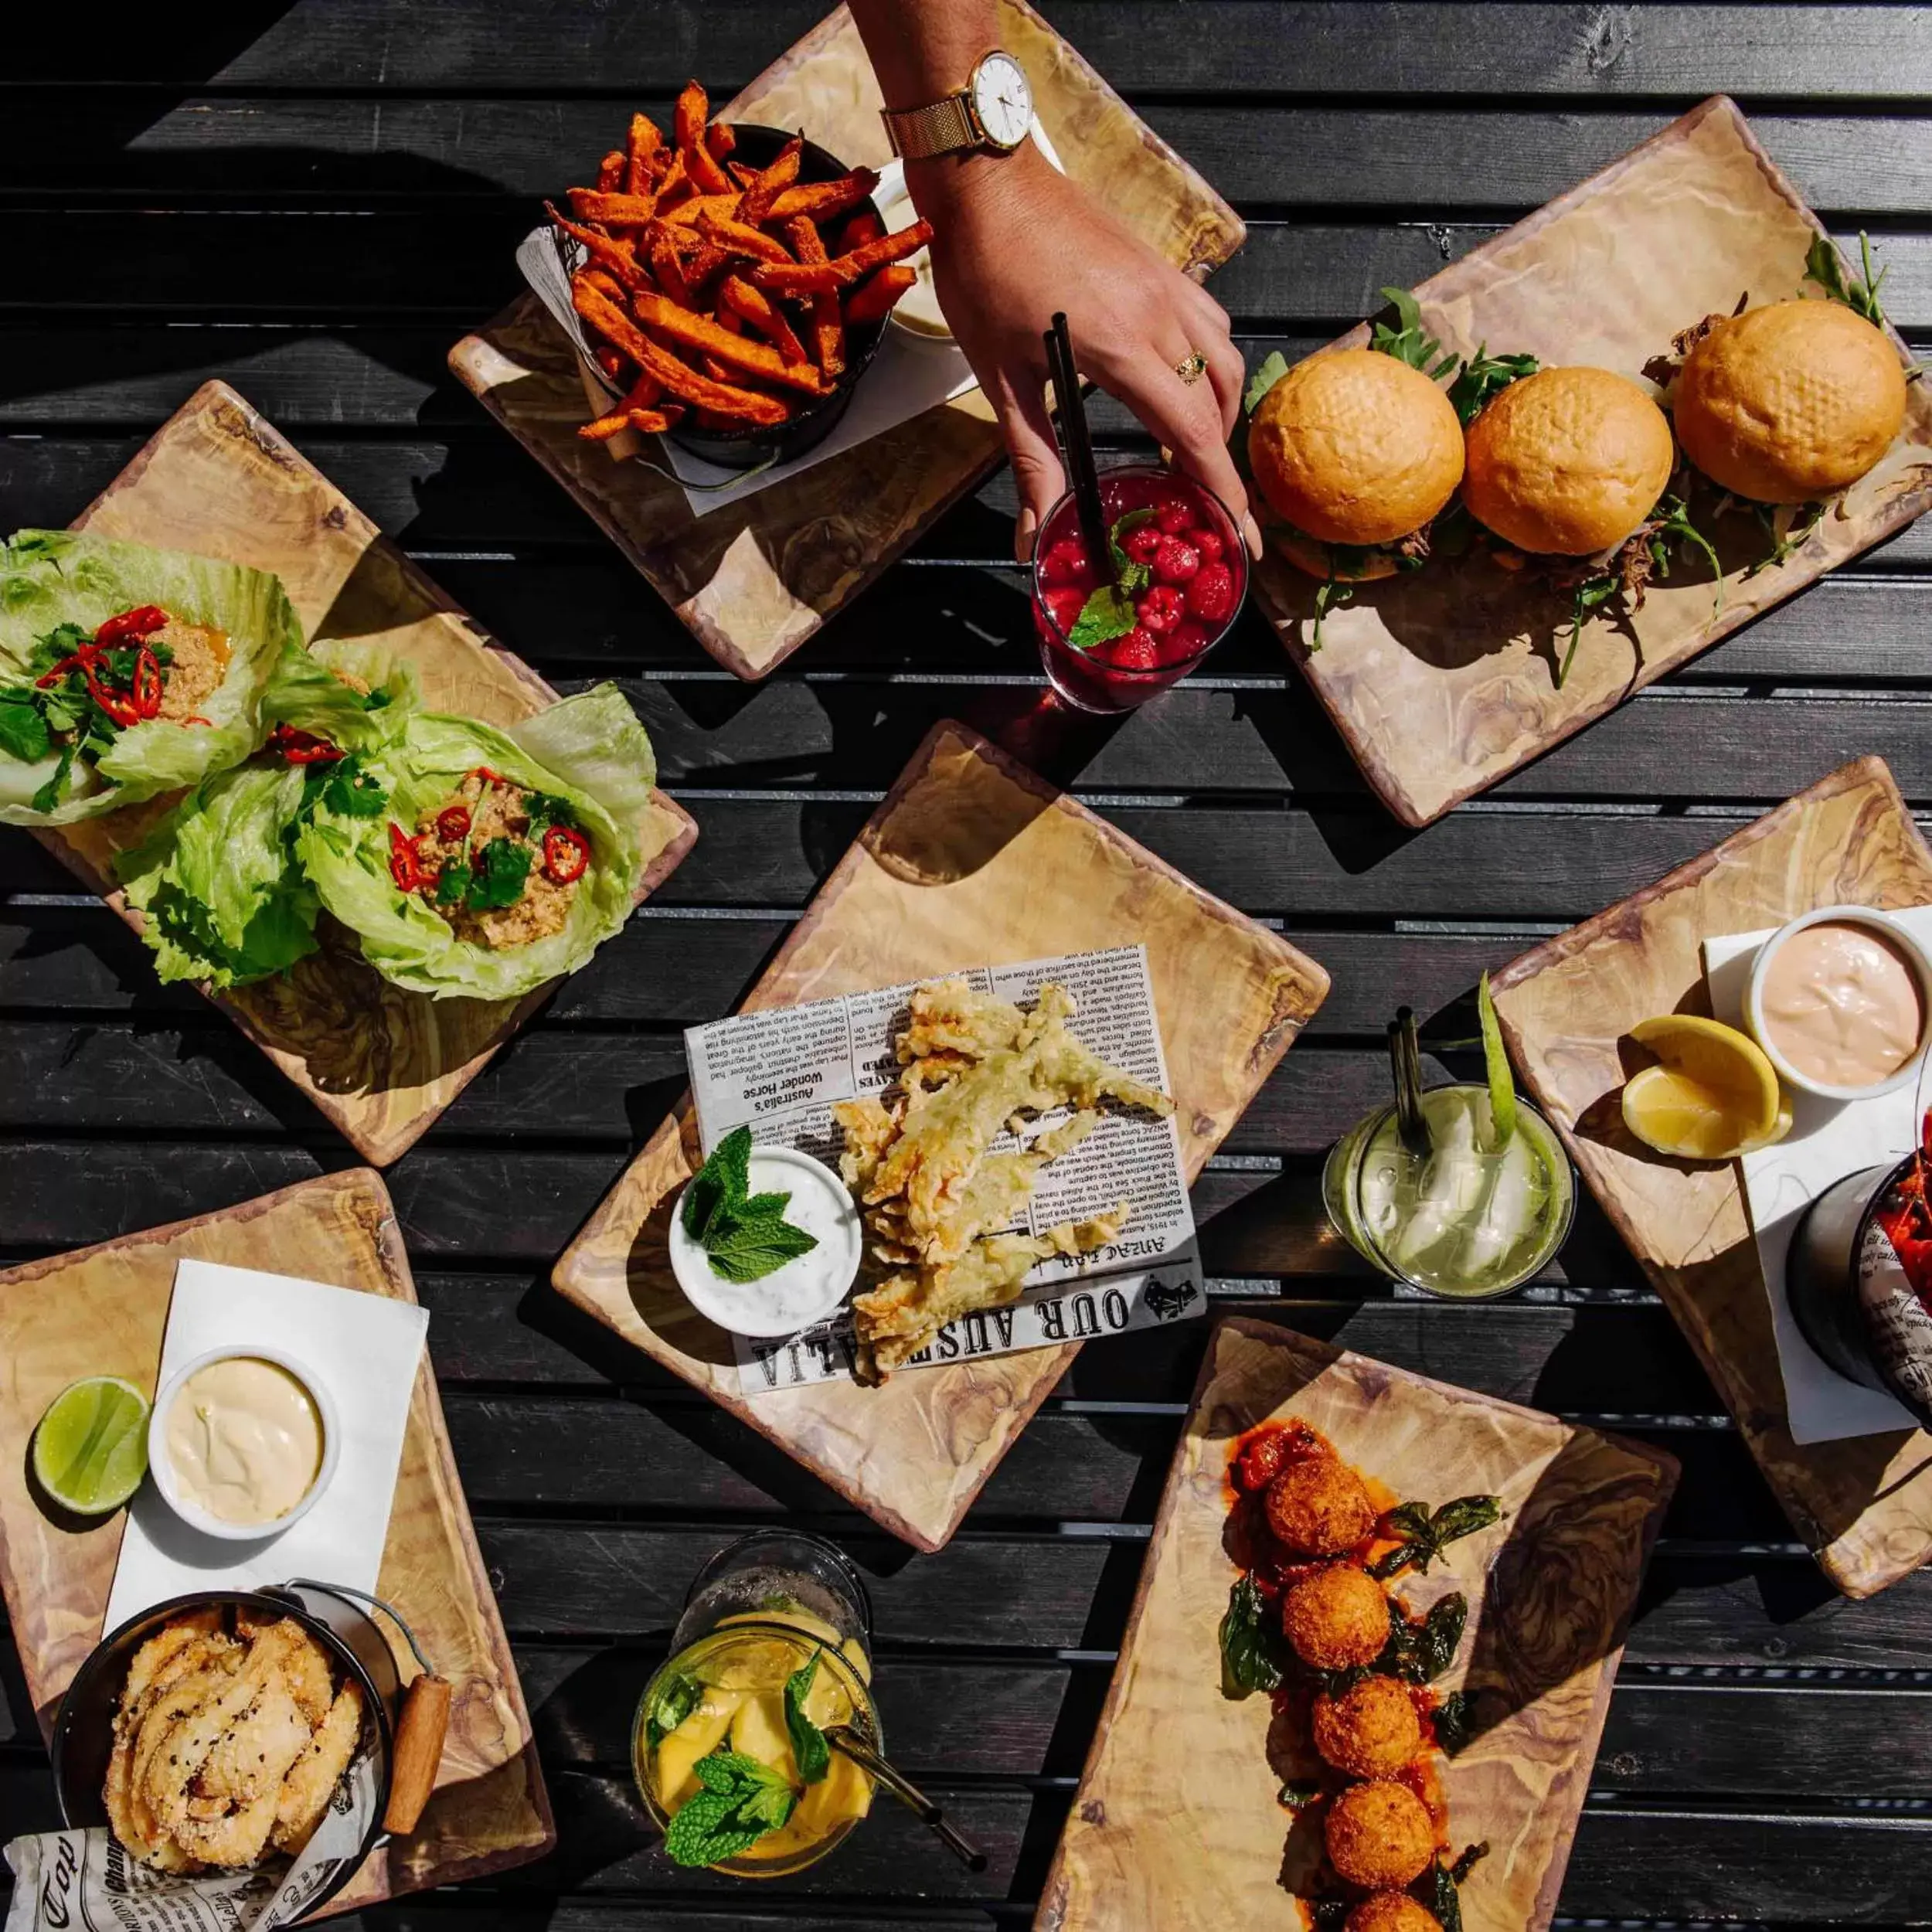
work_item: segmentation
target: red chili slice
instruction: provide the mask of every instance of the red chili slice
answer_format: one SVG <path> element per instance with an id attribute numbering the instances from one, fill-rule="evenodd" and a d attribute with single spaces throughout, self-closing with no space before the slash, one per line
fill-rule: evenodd
<path id="1" fill-rule="evenodd" d="M 490 784 L 508 784 L 510 781 L 487 766 L 479 765 L 472 768 L 466 776 L 480 777 Z"/>
<path id="2" fill-rule="evenodd" d="M 583 876 L 590 857 L 590 845 L 583 835 L 571 828 L 553 825 L 546 829 L 542 843 L 545 873 L 555 883 L 560 885 L 572 883 Z"/>
<path id="3" fill-rule="evenodd" d="M 85 667 L 86 685 L 92 700 L 117 725 L 125 729 L 142 721 L 132 696 L 101 682 L 93 662 Z"/>
<path id="4" fill-rule="evenodd" d="M 106 618 L 96 631 L 94 642 L 104 649 L 134 639 L 145 637 L 163 628 L 168 621 L 167 612 L 158 606 L 136 607 Z"/>
<path id="5" fill-rule="evenodd" d="M 291 764 L 303 765 L 337 761 L 345 755 L 340 748 L 325 739 L 283 723 L 277 726 L 270 739 L 270 747 Z"/>
<path id="6" fill-rule="evenodd" d="M 400 825 L 392 821 L 390 827 L 390 849 L 389 867 L 393 879 L 400 890 L 411 893 L 436 882 L 437 872 L 427 866 L 420 849 L 420 841 L 406 834 Z"/>
<path id="7" fill-rule="evenodd" d="M 152 650 L 144 642 L 139 648 L 131 684 L 131 699 L 137 713 L 142 719 L 151 719 L 158 715 L 164 693 L 165 681 L 160 665 Z"/>
<path id="8" fill-rule="evenodd" d="M 436 821 L 438 835 L 446 842 L 458 842 L 468 835 L 471 825 L 471 816 L 468 809 L 461 805 L 454 805 L 444 810 Z"/>
<path id="9" fill-rule="evenodd" d="M 102 646 L 90 642 L 68 657 L 60 661 L 36 679 L 37 688 L 48 688 L 75 668 L 87 669 L 103 655 Z"/>

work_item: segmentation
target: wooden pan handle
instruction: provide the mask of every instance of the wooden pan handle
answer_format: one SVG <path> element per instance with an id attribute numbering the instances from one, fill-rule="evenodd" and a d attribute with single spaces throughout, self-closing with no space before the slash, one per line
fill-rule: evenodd
<path id="1" fill-rule="evenodd" d="M 383 1821 L 384 1831 L 400 1837 L 414 1831 L 434 1788 L 442 1754 L 452 1697 L 452 1686 L 447 1679 L 424 1672 L 416 1676 L 405 1692 L 394 1738 L 389 1799 Z"/>

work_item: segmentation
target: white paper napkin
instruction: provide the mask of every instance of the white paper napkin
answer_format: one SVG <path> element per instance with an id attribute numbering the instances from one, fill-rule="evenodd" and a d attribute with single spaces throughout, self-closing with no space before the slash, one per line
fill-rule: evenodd
<path id="1" fill-rule="evenodd" d="M 1787 1250 L 1796 1226 L 1809 1203 L 1845 1175 L 1903 1157 L 1917 1143 L 1916 1082 L 1884 1095 L 1856 1103 L 1835 1103 L 1790 1090 L 1794 1125 L 1784 1141 L 1742 1158 L 1746 1195 L 1770 1306 L 1792 1437 L 1801 1445 L 1917 1427 L 1915 1418 L 1889 1394 L 1852 1382 L 1827 1365 L 1806 1342 L 1791 1310 L 1786 1286 Z M 1755 957 L 1774 929 L 1707 940 L 1702 948 L 1713 1017 L 1741 1028 L 1745 988 Z M 1932 906 L 1907 910 L 1894 915 L 1921 946 L 1932 947 Z"/>
<path id="2" fill-rule="evenodd" d="M 151 1604 L 194 1590 L 253 1587 L 301 1575 L 370 1592 L 376 1588 L 410 1399 L 427 1324 L 427 1311 L 412 1303 L 261 1271 L 188 1259 L 179 1263 L 155 1390 L 181 1366 L 213 1348 L 270 1346 L 301 1363 L 328 1390 L 341 1428 L 340 1459 L 329 1488 L 301 1520 L 263 1543 L 227 1542 L 192 1529 L 173 1513 L 151 1481 L 144 1485 L 131 1507 L 103 1628 L 111 1630 Z"/>
<path id="3" fill-rule="evenodd" d="M 975 388 L 977 382 L 964 355 L 950 339 L 917 338 L 907 330 L 889 327 L 842 416 L 821 442 L 787 463 L 747 473 L 713 465 L 665 438 L 644 439 L 642 461 L 674 473 L 698 517 L 750 497 Z M 518 249 L 516 260 L 526 280 L 574 344 L 582 342 L 567 277 L 548 223 L 530 232 Z M 883 169 L 874 197 L 889 229 L 895 232 L 914 218 L 903 193 L 902 165 L 895 159 Z M 1051 165 L 1064 172 L 1063 165 L 1036 117 L 1030 136 Z M 613 454 L 624 455 L 641 445 L 620 437 L 614 444 Z M 609 388 L 599 372 L 591 377 L 601 389 Z"/>

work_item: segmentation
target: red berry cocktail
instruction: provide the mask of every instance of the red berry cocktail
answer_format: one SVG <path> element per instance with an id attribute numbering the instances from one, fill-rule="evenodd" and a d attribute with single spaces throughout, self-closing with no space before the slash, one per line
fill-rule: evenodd
<path id="1" fill-rule="evenodd" d="M 1047 676 L 1059 696 L 1080 709 L 1105 713 L 1129 710 L 1175 682 L 1202 659 L 1230 628 L 1247 593 L 1248 559 L 1234 521 L 1217 498 L 1196 482 L 1156 465 L 1137 464 L 1103 472 L 1099 488 L 1120 582 L 1087 553 L 1074 497 L 1069 492 L 1049 512 L 1036 544 L 1032 609 Z"/>

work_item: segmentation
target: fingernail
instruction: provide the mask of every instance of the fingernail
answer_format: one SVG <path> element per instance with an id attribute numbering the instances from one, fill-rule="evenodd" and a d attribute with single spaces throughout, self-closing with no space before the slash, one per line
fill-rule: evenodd
<path id="1" fill-rule="evenodd" d="M 1017 560 L 1023 564 L 1032 560 L 1038 519 L 1030 508 L 1023 508 L 1019 515 L 1015 536 L 1015 552 Z"/>
<path id="2" fill-rule="evenodd" d="M 1242 526 L 1243 535 L 1251 556 L 1258 562 L 1264 554 L 1264 543 L 1261 531 L 1253 514 L 1250 512 L 1243 515 Z"/>

